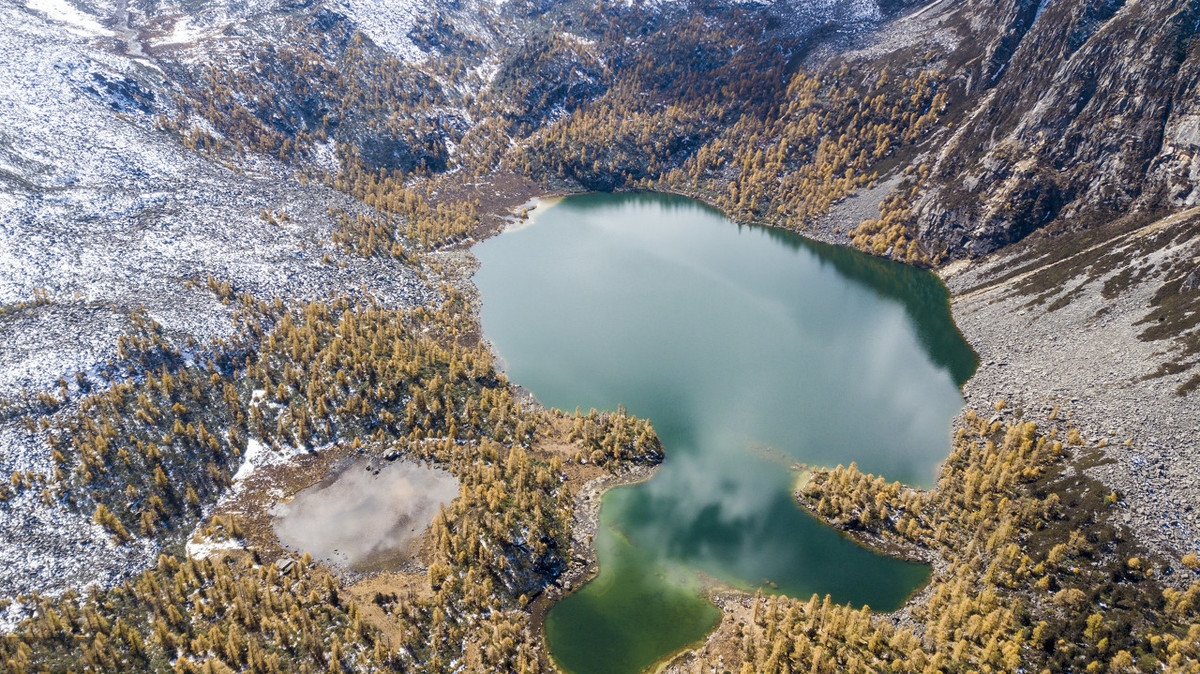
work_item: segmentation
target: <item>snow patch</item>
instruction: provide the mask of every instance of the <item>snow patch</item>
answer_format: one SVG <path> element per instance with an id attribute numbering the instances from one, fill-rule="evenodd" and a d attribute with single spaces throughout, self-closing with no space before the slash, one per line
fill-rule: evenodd
<path id="1" fill-rule="evenodd" d="M 191 16 L 182 16 L 174 22 L 170 33 L 151 42 L 155 46 L 177 45 L 195 43 L 210 33 L 202 27 L 195 24 Z"/>
<path id="2" fill-rule="evenodd" d="M 199 560 L 204 559 L 220 551 L 233 550 L 241 550 L 245 548 L 239 540 L 230 539 L 223 541 L 215 541 L 203 540 L 201 541 L 189 540 L 185 547 L 185 552 L 188 557 Z"/>
<path id="3" fill-rule="evenodd" d="M 314 143 L 311 157 L 313 162 L 320 168 L 326 171 L 335 172 L 339 169 L 340 165 L 336 152 L 335 144 L 331 139 L 323 143 Z"/>
<path id="4" fill-rule="evenodd" d="M 561 32 L 560 35 L 563 39 L 587 47 L 593 46 L 597 43 L 595 40 L 586 38 L 570 32 Z"/>
<path id="5" fill-rule="evenodd" d="M 94 16 L 82 12 L 64 0 L 26 0 L 26 8 L 42 13 L 52 20 L 69 25 L 77 35 L 112 36 L 113 32 L 104 28 Z"/>
<path id="6" fill-rule="evenodd" d="M 418 17 L 427 11 L 425 4 L 416 0 L 340 0 L 339 6 L 362 30 L 375 44 L 408 62 L 414 62 L 423 59 L 426 55 L 408 36 L 416 25 Z"/>
<path id="7" fill-rule="evenodd" d="M 233 477 L 235 483 L 231 492 L 235 493 L 240 490 L 241 483 L 253 475 L 258 468 L 283 464 L 305 451 L 295 447 L 289 446 L 282 452 L 278 452 L 266 446 L 255 438 L 250 438 L 247 442 L 247 446 L 238 470 Z"/>

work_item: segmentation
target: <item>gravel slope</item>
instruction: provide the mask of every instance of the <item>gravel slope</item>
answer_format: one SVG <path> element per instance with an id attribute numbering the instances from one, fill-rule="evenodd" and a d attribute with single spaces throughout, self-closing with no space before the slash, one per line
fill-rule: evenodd
<path id="1" fill-rule="evenodd" d="M 1123 521 L 1155 552 L 1175 559 L 1200 549 L 1200 405 L 1195 394 L 1180 398 L 1173 391 L 1190 373 L 1159 378 L 1145 378 L 1162 363 L 1166 342 L 1143 342 L 1136 337 L 1144 328 L 1133 325 L 1147 314 L 1150 299 L 1161 283 L 1153 279 L 1108 301 L 1100 295 L 1104 277 L 1089 284 L 1067 306 L 1053 311 L 1029 305 L 1029 298 L 1012 292 L 1014 280 L 981 291 L 966 292 L 1005 263 L 1005 255 L 994 255 L 972 264 L 954 264 L 941 271 L 954 295 L 952 306 L 956 323 L 982 359 L 979 371 L 963 388 L 969 404 L 984 411 L 999 398 L 1025 410 L 1029 419 L 1045 419 L 1055 406 L 1080 429 L 1088 447 L 1106 440 L 1102 453 L 1110 461 L 1086 470 L 1122 495 Z M 1173 254 L 1168 248 L 1154 254 L 1163 257 Z"/>

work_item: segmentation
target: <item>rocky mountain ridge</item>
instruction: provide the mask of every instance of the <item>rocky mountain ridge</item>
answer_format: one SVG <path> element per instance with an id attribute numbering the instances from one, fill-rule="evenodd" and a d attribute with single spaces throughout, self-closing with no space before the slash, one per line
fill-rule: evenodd
<path id="1" fill-rule="evenodd" d="M 1046 2 L 967 3 L 946 7 L 940 20 L 961 25 L 961 47 L 948 56 L 950 70 L 969 102 L 955 121 L 956 130 L 938 151 L 926 192 L 917 204 L 919 236 L 930 245 L 945 245 L 954 255 L 978 256 L 1019 240 L 1056 220 L 1069 220 L 1078 228 L 1136 210 L 1184 208 L 1197 202 L 1196 71 L 1200 58 L 1193 43 L 1200 14 L 1195 2 Z"/>

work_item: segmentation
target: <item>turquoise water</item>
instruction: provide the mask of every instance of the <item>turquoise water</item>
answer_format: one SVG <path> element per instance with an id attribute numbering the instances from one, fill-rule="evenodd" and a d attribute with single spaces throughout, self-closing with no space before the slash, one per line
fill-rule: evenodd
<path id="1" fill-rule="evenodd" d="M 831 466 L 855 460 L 863 470 L 926 486 L 949 449 L 949 422 L 963 405 L 958 386 L 972 374 L 977 360 L 951 321 L 946 288 L 932 274 L 775 230 L 737 226 L 718 212 L 686 198 L 654 194 L 591 194 L 569 197 L 535 211 L 530 223 L 476 245 L 483 329 L 502 357 L 511 380 L 531 390 L 543 404 L 564 409 L 614 409 L 619 405 L 653 422 L 668 456 L 652 480 L 606 493 L 597 540 L 599 577 L 553 606 L 546 619 L 547 644 L 560 665 L 575 674 L 637 672 L 708 634 L 720 615 L 699 593 L 704 578 L 801 597 L 830 594 L 834 600 L 888 611 L 898 606 L 928 577 L 928 568 L 873 553 L 813 519 L 792 500 L 797 463 Z"/>

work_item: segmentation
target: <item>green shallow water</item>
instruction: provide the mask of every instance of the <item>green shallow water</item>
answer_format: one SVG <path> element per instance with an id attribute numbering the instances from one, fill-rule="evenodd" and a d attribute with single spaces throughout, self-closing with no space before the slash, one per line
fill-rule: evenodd
<path id="1" fill-rule="evenodd" d="M 635 673 L 708 634 L 720 616 L 699 592 L 705 578 L 799 597 L 830 594 L 835 601 L 887 610 L 897 607 L 928 578 L 928 568 L 875 554 L 813 519 L 792 500 L 796 462 L 828 466 L 856 461 L 863 470 L 926 486 L 949 449 L 949 422 L 963 404 L 958 387 L 973 373 L 977 358 L 951 322 L 946 289 L 934 275 L 779 231 L 738 226 L 699 202 L 660 194 L 591 194 L 570 197 L 536 210 L 531 222 L 474 246 L 481 265 L 474 279 L 482 295 L 482 323 L 513 381 L 531 390 L 543 404 L 564 409 L 615 409 L 619 404 L 653 422 L 668 456 L 651 481 L 610 491 L 604 497 L 597 543 L 599 576 L 555 605 L 546 616 L 546 642 L 560 666 L 574 674 Z"/>

